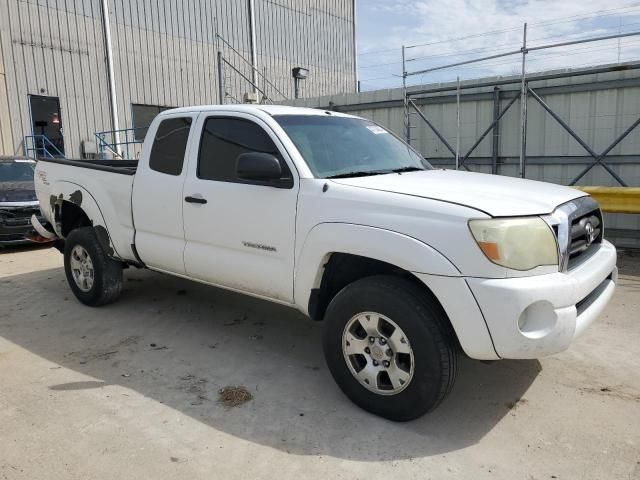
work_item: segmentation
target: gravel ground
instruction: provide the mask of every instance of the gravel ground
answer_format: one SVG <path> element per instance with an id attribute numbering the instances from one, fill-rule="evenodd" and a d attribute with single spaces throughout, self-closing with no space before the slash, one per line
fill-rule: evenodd
<path id="1" fill-rule="evenodd" d="M 95 310 L 77 303 L 66 283 L 60 254 L 52 249 L 19 248 L 0 251 L 0 479 L 185 479 L 328 478 L 443 479 L 640 479 L 640 252 L 621 252 L 619 262 L 621 270 L 619 288 L 604 315 L 567 352 L 537 361 L 461 362 L 459 379 L 451 395 L 435 412 L 414 422 L 397 424 L 369 415 L 351 404 L 335 385 L 323 361 L 320 340 L 321 327 L 289 309 L 150 271 L 126 270 L 124 294 L 118 303 Z M 226 386 L 240 387 L 229 404 L 219 400 L 219 391 Z"/>

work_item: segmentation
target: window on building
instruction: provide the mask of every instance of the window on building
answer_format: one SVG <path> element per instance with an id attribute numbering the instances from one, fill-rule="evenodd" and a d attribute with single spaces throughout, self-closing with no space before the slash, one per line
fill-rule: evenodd
<path id="1" fill-rule="evenodd" d="M 176 176 L 181 174 L 192 120 L 190 117 L 179 117 L 163 120 L 159 125 L 155 137 L 150 156 L 149 164 L 151 169 L 163 173 Z"/>
<path id="2" fill-rule="evenodd" d="M 206 120 L 201 139 L 198 162 L 198 177 L 203 179 L 230 182 L 245 183 L 237 178 L 236 171 L 236 163 L 238 155 L 249 152 L 269 153 L 277 157 L 282 165 L 283 179 L 291 179 L 291 173 L 271 138 L 260 126 L 248 120 L 233 118 L 210 118 Z"/>
<path id="3" fill-rule="evenodd" d="M 132 104 L 133 127 L 137 130 L 134 131 L 135 140 L 144 141 L 149 126 L 155 117 L 160 113 L 173 107 L 139 104 Z"/>

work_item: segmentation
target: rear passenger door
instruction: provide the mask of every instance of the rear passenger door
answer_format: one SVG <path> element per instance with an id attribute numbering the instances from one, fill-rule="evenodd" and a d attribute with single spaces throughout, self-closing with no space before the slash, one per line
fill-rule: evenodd
<path id="1" fill-rule="evenodd" d="M 201 136 L 198 151 L 193 151 L 184 188 L 185 267 L 189 276 L 215 284 L 287 302 L 293 301 L 293 266 L 298 178 L 291 161 L 276 135 L 263 120 L 248 114 L 232 113 L 222 116 L 200 116 L 197 129 Z M 258 184 L 239 179 L 236 174 L 236 162 L 239 154 L 257 152 L 272 154 L 278 158 L 283 172 L 280 187 Z"/>
<path id="2" fill-rule="evenodd" d="M 150 129 L 145 140 L 143 152 L 150 152 L 147 158 L 140 161 L 134 180 L 132 206 L 135 229 L 135 245 L 141 260 L 149 267 L 177 274 L 185 274 L 183 255 L 185 243 L 183 225 L 183 208 L 182 191 L 187 169 L 186 161 L 192 126 L 195 122 L 196 116 L 177 114 L 163 117 L 156 130 Z"/>

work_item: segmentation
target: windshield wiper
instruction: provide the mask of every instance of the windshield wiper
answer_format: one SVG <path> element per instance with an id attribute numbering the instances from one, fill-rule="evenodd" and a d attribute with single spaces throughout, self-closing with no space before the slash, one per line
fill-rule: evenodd
<path id="1" fill-rule="evenodd" d="M 397 168 L 392 170 L 391 171 L 391 172 L 396 173 L 401 173 L 415 171 L 424 171 L 425 169 L 413 166 L 408 166 L 406 167 Z"/>
<path id="2" fill-rule="evenodd" d="M 356 177 L 369 176 L 384 174 L 393 173 L 389 170 L 375 170 L 371 171 L 355 171 L 337 174 L 325 177 L 325 178 L 329 179 L 348 178 Z"/>
<path id="3" fill-rule="evenodd" d="M 394 173 L 401 173 L 415 171 L 423 171 L 424 169 L 419 167 L 411 166 L 407 166 L 394 169 L 377 170 L 367 171 L 357 171 L 349 172 L 333 175 L 325 177 L 329 179 L 344 178 L 358 177 L 378 175 Z"/>

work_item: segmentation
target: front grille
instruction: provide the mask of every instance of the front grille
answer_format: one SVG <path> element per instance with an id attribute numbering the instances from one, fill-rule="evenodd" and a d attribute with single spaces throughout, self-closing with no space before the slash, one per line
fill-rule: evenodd
<path id="1" fill-rule="evenodd" d="M 34 213 L 39 221 L 44 224 L 46 221 L 41 215 L 39 207 L 2 207 L 0 210 L 0 242 L 13 241 L 21 240 L 36 232 L 31 224 L 31 217 Z"/>
<path id="2" fill-rule="evenodd" d="M 16 226 L 25 226 L 30 225 L 30 218 L 32 217 L 24 217 L 20 218 L 9 218 L 4 220 L 4 224 L 11 227 Z"/>
<path id="3" fill-rule="evenodd" d="M 40 209 L 38 206 L 20 207 L 4 207 L 0 206 L 0 213 L 4 218 L 10 218 L 31 217 L 32 214 L 40 215 Z"/>
<path id="4" fill-rule="evenodd" d="M 588 253 L 591 249 L 602 241 L 602 235 L 603 231 L 602 224 L 602 215 L 599 209 L 596 209 L 572 220 L 570 228 L 570 236 L 568 250 L 569 259 L 568 266 L 570 268 L 586 253 Z"/>
<path id="5" fill-rule="evenodd" d="M 26 239 L 25 235 L 23 234 L 18 233 L 14 234 L 4 234 L 0 233 L 0 243 L 3 242 L 8 242 L 21 241 Z"/>
<path id="6" fill-rule="evenodd" d="M 603 237 L 603 227 L 602 214 L 596 201 L 591 196 L 585 196 L 573 200 L 557 207 L 552 214 L 542 217 L 550 226 L 556 235 L 559 248 L 559 266 L 561 271 L 566 271 L 574 267 L 593 252 L 602 241 Z"/>

